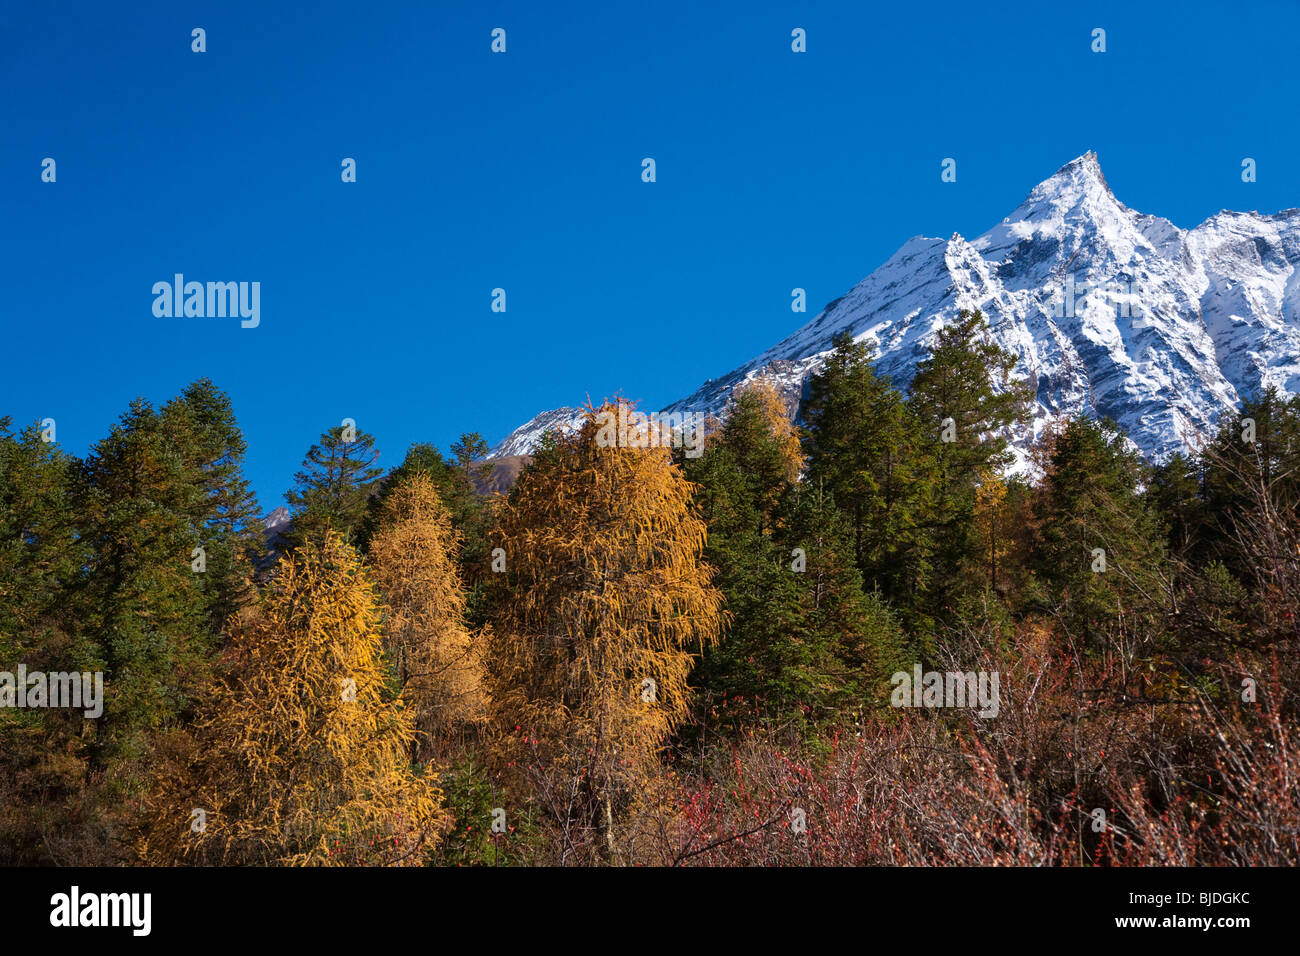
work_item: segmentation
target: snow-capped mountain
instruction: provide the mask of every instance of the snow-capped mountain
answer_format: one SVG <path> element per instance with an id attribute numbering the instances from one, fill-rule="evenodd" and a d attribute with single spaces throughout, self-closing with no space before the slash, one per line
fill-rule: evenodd
<path id="1" fill-rule="evenodd" d="M 278 506 L 264 518 L 264 529 L 267 536 L 272 537 L 286 533 L 292 522 L 291 514 L 285 506 Z"/>
<path id="2" fill-rule="evenodd" d="M 1037 384 L 1034 426 L 1016 441 L 1023 449 L 1052 418 L 1081 411 L 1115 419 L 1142 450 L 1156 461 L 1196 444 L 1224 412 L 1270 384 L 1290 395 L 1300 391 L 1300 208 L 1273 214 L 1221 212 L 1190 231 L 1124 206 L 1109 189 L 1095 155 L 1089 151 L 1044 181 L 1005 219 L 975 240 L 914 237 L 886 262 L 796 332 L 741 367 L 705 385 L 663 411 L 724 412 L 733 389 L 766 369 L 790 394 L 802 389 L 807 376 L 821 367 L 836 335 L 845 330 L 876 345 L 879 371 L 906 387 L 936 330 L 961 309 L 981 309 L 988 319 L 988 336 L 1019 357 L 1017 374 Z M 548 427 L 580 421 L 580 409 L 565 407 L 538 415 L 495 448 L 492 455 L 526 454 Z"/>
<path id="3" fill-rule="evenodd" d="M 577 428 L 586 416 L 580 407 L 563 407 L 540 413 L 512 432 L 489 452 L 488 458 L 498 458 L 530 454 L 543 434 L 551 428 Z"/>

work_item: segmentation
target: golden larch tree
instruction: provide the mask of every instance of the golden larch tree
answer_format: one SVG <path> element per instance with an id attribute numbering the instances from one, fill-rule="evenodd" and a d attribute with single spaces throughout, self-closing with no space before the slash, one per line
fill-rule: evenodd
<path id="1" fill-rule="evenodd" d="M 457 568 L 460 538 L 430 476 L 419 471 L 397 486 L 386 499 L 369 553 L 375 579 L 388 607 L 384 628 L 386 650 L 395 667 L 402 696 L 433 751 L 452 734 L 468 729 L 485 717 L 486 698 L 482 673 L 482 647 L 465 626 L 466 601 Z"/>
<path id="2" fill-rule="evenodd" d="M 212 688 L 191 740 L 171 741 L 154 787 L 144 802 L 138 851 L 143 862 L 166 865 L 406 865 L 419 864 L 445 823 L 435 777 L 411 767 L 408 756 L 414 733 L 412 718 L 399 701 L 386 700 L 378 604 L 356 551 L 330 531 L 319 548 L 311 544 L 281 559 L 262 603 L 231 622 L 224 674 Z"/>
<path id="3" fill-rule="evenodd" d="M 712 569 L 701 559 L 707 529 L 692 505 L 693 484 L 686 480 L 666 447 L 640 447 L 633 429 L 626 436 L 605 424 L 618 418 L 619 405 L 605 404 L 574 433 L 557 437 L 541 449 L 503 505 L 493 543 L 505 553 L 506 571 L 498 577 L 487 671 L 495 723 L 510 761 L 531 768 L 534 792 L 562 833 L 562 859 L 582 849 L 584 834 L 594 838 L 594 852 L 610 862 L 621 858 L 615 824 L 657 769 L 667 736 L 689 715 L 687 679 L 696 653 L 717 639 L 725 617 L 721 592 L 712 583 Z"/>
<path id="4" fill-rule="evenodd" d="M 978 546 L 975 551 L 979 565 L 985 573 L 983 578 L 989 589 L 996 590 L 998 586 L 998 572 L 1008 551 L 1003 514 L 1008 490 L 1005 481 L 992 469 L 984 469 L 981 473 L 979 483 L 976 488 L 973 519 L 973 530 Z"/>

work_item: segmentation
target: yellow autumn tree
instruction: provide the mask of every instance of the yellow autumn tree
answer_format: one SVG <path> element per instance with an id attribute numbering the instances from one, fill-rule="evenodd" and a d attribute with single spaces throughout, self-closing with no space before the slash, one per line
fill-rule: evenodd
<path id="1" fill-rule="evenodd" d="M 712 569 L 701 559 L 707 529 L 692 505 L 693 486 L 672 461 L 670 449 L 631 428 L 620 434 L 618 403 L 591 410 L 580 430 L 545 442 L 501 509 L 493 544 L 503 550 L 507 569 L 498 578 L 487 672 L 495 726 L 501 731 L 505 757 L 522 773 L 560 836 L 562 863 L 586 853 L 613 863 L 622 858 L 618 826 L 655 772 L 667 737 L 689 714 L 687 679 L 697 651 L 716 640 L 724 621 L 722 593 L 712 585 Z"/>
<path id="2" fill-rule="evenodd" d="M 797 482 L 805 464 L 805 458 L 798 434 L 784 400 L 781 396 L 774 378 L 768 372 L 757 376 L 737 389 L 734 398 L 734 405 L 738 406 L 745 397 L 752 401 L 755 410 L 767 433 L 767 439 L 772 445 L 781 478 L 790 483 Z"/>
<path id="3" fill-rule="evenodd" d="M 191 740 L 169 743 L 154 787 L 144 802 L 138 849 L 141 861 L 157 865 L 413 865 L 436 839 L 444 820 L 435 777 L 412 768 L 407 757 L 414 734 L 412 719 L 400 702 L 385 699 L 377 601 L 356 552 L 331 531 L 319 548 L 311 544 L 281 560 L 262 604 L 231 623 L 224 674 L 211 690 Z"/>
<path id="4" fill-rule="evenodd" d="M 395 667 L 402 696 L 430 746 L 425 752 L 439 752 L 439 747 L 451 734 L 467 729 L 485 717 L 486 700 L 482 672 L 482 647 L 465 626 L 465 598 L 456 564 L 460 539 L 429 475 L 419 471 L 396 487 L 386 499 L 369 554 L 376 582 L 385 600 L 387 615 L 384 627 L 386 650 Z"/>
<path id="5" fill-rule="evenodd" d="M 978 543 L 976 554 L 982 574 L 983 583 L 993 591 L 998 588 L 998 574 L 1008 550 L 1006 534 L 1003 527 L 1003 512 L 1007 494 L 1007 484 L 995 471 L 986 469 L 981 472 L 979 483 L 976 488 L 973 521 L 973 531 Z"/>

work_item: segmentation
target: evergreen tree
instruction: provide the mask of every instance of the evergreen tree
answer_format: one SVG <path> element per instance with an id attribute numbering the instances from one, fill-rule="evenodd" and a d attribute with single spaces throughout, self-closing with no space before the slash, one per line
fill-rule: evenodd
<path id="1" fill-rule="evenodd" d="M 706 560 L 715 570 L 714 582 L 724 595 L 730 623 L 718 644 L 706 647 L 692 674 L 691 682 L 698 691 L 699 715 L 717 714 L 727 728 L 737 731 L 759 714 L 786 715 L 788 702 L 798 699 L 798 692 L 787 685 L 774 687 L 773 680 L 788 649 L 788 633 L 784 630 L 783 613 L 797 602 L 797 580 L 770 533 L 762 532 L 764 521 L 760 508 L 763 496 L 756 481 L 742 469 L 729 445 L 711 444 L 703 457 L 687 461 L 688 474 L 696 486 L 696 503 L 707 524 Z"/>
<path id="2" fill-rule="evenodd" d="M 773 382 L 769 378 L 759 376 L 737 390 L 731 409 L 711 445 L 728 448 L 737 466 L 754 487 L 755 503 L 760 519 L 759 532 L 771 531 L 774 517 L 786 496 L 798 480 L 803 467 L 803 455 L 799 438 Z"/>
<path id="3" fill-rule="evenodd" d="M 852 547 L 845 519 L 821 488 L 803 488 L 792 497 L 781 549 L 794 558 L 790 563 L 796 585 L 796 601 L 787 639 L 800 650 L 805 688 L 801 695 L 807 715 L 819 721 L 884 704 L 888 677 L 901 667 L 907 643 L 895 619 L 876 592 L 863 592 L 861 577 L 853 561 Z"/>
<path id="4" fill-rule="evenodd" d="M 695 498 L 708 525 L 707 561 L 717 569 L 716 582 L 725 595 L 731 621 L 723 640 L 706 650 L 691 679 L 698 689 L 701 720 L 737 732 L 758 718 L 807 730 L 874 698 L 882 668 L 892 662 L 901 636 L 876 595 L 864 594 L 846 524 L 827 494 L 797 486 L 800 457 L 789 420 L 773 413 L 775 392 L 764 382 L 755 390 L 742 392 L 704 457 L 686 461 L 689 477 L 699 485 Z"/>
<path id="5" fill-rule="evenodd" d="M 981 311 L 961 310 L 955 320 L 939 329 L 928 356 L 920 362 L 910 388 L 909 405 L 930 440 L 936 486 L 925 522 L 930 527 L 934 544 L 934 588 L 937 600 L 945 606 L 962 586 L 982 588 L 984 580 L 961 581 L 961 571 L 985 543 L 973 540 L 977 492 L 988 476 L 1000 474 L 1012 460 L 1007 438 L 1011 429 L 1027 425 L 1032 388 L 1010 379 L 1017 358 L 983 335 L 987 327 Z"/>
<path id="6" fill-rule="evenodd" d="M 145 401 L 137 400 L 105 439 L 95 445 L 79 469 L 75 506 L 79 519 L 80 542 L 88 549 L 86 582 L 78 597 L 78 611 L 87 634 L 98 644 L 106 669 L 106 705 L 97 746 L 102 757 L 106 748 L 127 755 L 145 746 L 144 730 L 163 726 L 181 715 L 208 672 L 215 636 L 208 629 L 211 609 L 193 561 L 202 538 L 192 518 L 205 509 L 204 488 L 196 482 L 190 452 L 193 446 L 192 422 L 181 416 L 161 414 Z"/>
<path id="7" fill-rule="evenodd" d="M 1266 490 L 1281 510 L 1293 514 L 1300 512 L 1300 395 L 1285 401 L 1274 388 L 1244 402 L 1240 411 L 1223 419 L 1213 441 L 1203 450 L 1203 493 L 1205 513 L 1199 529 L 1205 556 L 1221 562 L 1241 578 L 1250 574 L 1252 557 L 1241 550 L 1236 534 L 1237 526 L 1252 514 L 1260 491 Z"/>
<path id="8" fill-rule="evenodd" d="M 1209 518 L 1202 494 L 1202 470 L 1199 462 L 1177 452 L 1164 463 L 1153 468 L 1148 497 L 1163 522 L 1167 532 L 1166 541 L 1171 555 L 1181 558 L 1192 558 L 1204 543 L 1203 539 Z"/>
<path id="9" fill-rule="evenodd" d="M 252 599 L 251 577 L 254 563 L 265 551 L 259 506 L 242 472 L 246 446 L 228 397 L 206 378 L 188 386 L 180 395 L 161 410 L 162 419 L 171 425 L 170 431 L 185 441 L 181 451 L 192 482 L 200 491 L 189 519 L 198 532 L 205 570 L 198 579 L 208 606 L 208 629 L 219 634 L 229 617 Z"/>
<path id="10" fill-rule="evenodd" d="M 20 659 L 39 671 L 104 672 L 103 715 L 89 723 L 78 714 L 49 711 L 40 718 L 58 745 L 25 771 L 30 781 L 58 764 L 59 774 L 44 777 L 47 794 L 65 793 L 77 821 L 60 823 L 60 832 L 83 831 L 75 838 L 87 854 L 106 853 L 105 837 L 88 835 L 92 828 L 108 828 L 104 816 L 118 811 L 122 794 L 135 788 L 133 760 L 147 751 L 154 733 L 182 721 L 209 673 L 221 626 L 250 596 L 247 554 L 256 507 L 239 470 L 244 447 L 226 397 L 204 379 L 159 410 L 139 400 L 82 463 L 68 458 L 30 429 L 19 441 L 3 441 L 3 470 L 14 536 L 8 550 L 0 549 L 0 586 L 10 618 L 0 611 L 0 645 L 21 644 Z"/>
<path id="11" fill-rule="evenodd" d="M 70 623 L 66 598 L 80 583 L 84 558 L 75 525 L 72 498 L 72 478 L 76 462 L 54 444 L 43 441 L 38 427 L 31 426 L 14 435 L 9 418 L 0 419 L 0 640 L 25 641 L 45 626 L 61 626 Z M 4 660 L 17 660 L 11 653 Z"/>
<path id="12" fill-rule="evenodd" d="M 1158 501 L 1171 527 L 1185 526 L 1189 542 L 1180 570 L 1184 590 L 1178 608 L 1178 631 L 1190 654 L 1195 648 L 1217 658 L 1227 646 L 1238 648 L 1294 647 L 1300 635 L 1300 485 L 1300 396 L 1285 400 L 1274 389 L 1244 403 L 1238 414 L 1225 416 L 1215 437 L 1204 449 L 1199 461 L 1200 495 L 1192 498 L 1190 475 L 1175 485 L 1172 479 L 1156 489 Z"/>
<path id="13" fill-rule="evenodd" d="M 329 530 L 337 531 L 346 541 L 353 542 L 360 531 L 365 518 L 370 497 L 376 490 L 383 469 L 374 466 L 379 457 L 374 437 L 349 425 L 335 427 L 322 434 L 320 441 L 308 450 L 301 470 L 295 476 L 295 488 L 286 495 L 293 518 L 290 543 L 295 548 L 306 542 L 320 544 Z"/>
<path id="14" fill-rule="evenodd" d="M 471 472 L 471 468 L 474 462 L 483 460 L 491 449 L 479 432 L 463 433 L 459 439 L 451 444 L 450 449 L 457 463 L 468 476 Z M 489 470 L 492 466 L 486 465 Z"/>
<path id="15" fill-rule="evenodd" d="M 1084 650 L 1116 650 L 1128 664 L 1142 651 L 1149 650 L 1158 632 L 1170 585 L 1167 557 L 1157 516 L 1138 491 L 1144 475 L 1139 454 L 1126 447 L 1124 436 L 1112 423 L 1071 418 L 1057 437 L 1039 493 L 1034 565 L 1038 578 L 1048 584 L 1055 612 Z"/>
<path id="16" fill-rule="evenodd" d="M 36 425 L 13 434 L 9 418 L 0 419 L 0 667 L 12 674 L 25 664 L 29 672 L 93 672 L 102 668 L 98 648 L 80 625 L 73 598 L 82 582 L 85 557 L 74 523 L 71 483 L 75 462 L 53 443 L 43 441 Z M 86 865 L 113 861 L 100 856 L 95 835 L 103 816 L 88 798 L 90 722 L 79 709 L 0 707 L 0 866 L 78 862 Z"/>
<path id="17" fill-rule="evenodd" d="M 896 389 L 874 372 L 870 349 L 841 332 L 823 370 L 811 378 L 802 412 L 806 426 L 804 448 L 808 456 L 808 481 L 828 493 L 847 517 L 857 564 L 867 589 L 879 591 L 898 607 L 913 628 L 925 631 L 932 608 L 928 598 L 933 546 L 924 524 L 935 490 L 932 460 L 933 436 L 927 435 Z"/>

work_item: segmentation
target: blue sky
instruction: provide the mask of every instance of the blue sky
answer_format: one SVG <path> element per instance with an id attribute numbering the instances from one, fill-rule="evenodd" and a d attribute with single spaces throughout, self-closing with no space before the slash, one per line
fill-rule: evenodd
<path id="1" fill-rule="evenodd" d="M 161 403 L 203 375 L 229 392 L 250 447 L 247 472 L 266 511 L 278 505 L 311 442 L 347 416 L 377 437 L 384 465 L 397 465 L 411 442 L 448 443 L 472 429 L 494 442 L 539 411 L 619 392 L 658 408 L 753 357 L 868 274 L 913 234 L 977 236 L 1010 212 L 1033 186 L 1077 155 L 1094 148 L 1113 190 L 1125 204 L 1190 227 L 1223 208 L 1269 211 L 1300 205 L 1300 131 L 1294 121 L 1294 39 L 1300 32 L 1300 6 L 1292 2 L 1095 4 L 847 3 L 243 3 L 25 4 L 0 2 L 0 272 L 7 348 L 0 409 L 22 423 L 53 416 L 62 445 L 82 455 L 137 395 Z M 261 282 L 261 321 L 154 317 L 152 284 L 180 272 L 189 280 Z M 790 290 L 808 289 L 808 315 L 790 312 Z M 958 182 L 940 183 L 942 158 L 957 158 Z M 1258 182 L 1241 183 L 1241 159 L 1257 159 Z M 342 158 L 356 158 L 357 183 L 340 181 Z M 206 29 L 207 53 L 191 52 L 191 28 Z M 790 51 L 793 28 L 807 30 L 807 54 Z M 507 53 L 489 51 L 494 27 L 506 29 Z M 641 182 L 642 158 L 656 159 L 657 183 Z M 1090 52 L 1093 28 L 1106 29 L 1106 53 Z M 41 182 L 43 158 L 56 159 L 57 182 Z M 490 311 L 495 287 L 507 290 L 507 312 Z"/>

